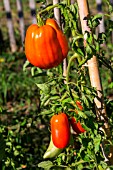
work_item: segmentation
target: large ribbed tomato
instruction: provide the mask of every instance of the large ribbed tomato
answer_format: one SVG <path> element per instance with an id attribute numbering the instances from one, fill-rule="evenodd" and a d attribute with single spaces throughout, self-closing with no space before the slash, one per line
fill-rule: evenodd
<path id="1" fill-rule="evenodd" d="M 68 49 L 68 44 L 67 40 L 65 36 L 54 19 L 47 19 L 45 25 L 39 27 L 37 24 L 32 24 L 27 30 L 25 40 L 25 51 L 26 57 L 31 64 L 40 68 L 44 69 L 48 69 L 59 65 L 63 60 L 63 59 L 67 57 Z"/>
<path id="2" fill-rule="evenodd" d="M 70 139 L 70 127 L 67 115 L 65 113 L 61 113 L 57 115 L 54 115 L 51 119 L 50 124 L 51 122 L 51 133 L 53 142 L 56 147 L 62 149 L 66 147 L 69 143 Z"/>

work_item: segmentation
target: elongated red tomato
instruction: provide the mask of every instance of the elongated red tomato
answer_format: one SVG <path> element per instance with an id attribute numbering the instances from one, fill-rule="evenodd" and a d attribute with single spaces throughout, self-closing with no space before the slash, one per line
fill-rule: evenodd
<path id="1" fill-rule="evenodd" d="M 27 30 L 25 40 L 25 51 L 26 57 L 31 64 L 38 67 L 43 69 L 47 69 L 58 66 L 63 60 L 63 59 L 67 57 L 68 49 L 68 44 L 67 40 L 65 36 L 54 19 L 47 19 L 46 24 L 40 27 L 36 24 L 32 24 Z"/>
<path id="2" fill-rule="evenodd" d="M 73 129 L 77 134 L 84 133 L 86 131 L 82 126 L 79 120 L 77 123 L 75 117 L 73 117 L 70 119 L 70 123 Z M 83 110 L 83 106 L 82 106 L 80 101 L 78 100 L 77 99 L 76 104 L 81 111 Z M 78 111 L 76 110 L 77 115 L 78 113 Z"/>
<path id="3" fill-rule="evenodd" d="M 80 101 L 78 101 L 77 99 L 76 104 L 81 111 L 83 110 L 83 108 Z"/>
<path id="4" fill-rule="evenodd" d="M 82 126 L 79 120 L 77 123 L 76 120 L 73 116 L 70 121 L 71 125 L 73 129 L 77 134 L 84 133 L 86 131 Z"/>
<path id="5" fill-rule="evenodd" d="M 57 115 L 54 115 L 51 119 L 50 124 L 51 122 L 51 130 L 52 138 L 54 145 L 58 148 L 62 149 L 66 147 L 69 143 L 70 139 L 70 127 L 67 115 L 65 113 L 61 113 Z"/>

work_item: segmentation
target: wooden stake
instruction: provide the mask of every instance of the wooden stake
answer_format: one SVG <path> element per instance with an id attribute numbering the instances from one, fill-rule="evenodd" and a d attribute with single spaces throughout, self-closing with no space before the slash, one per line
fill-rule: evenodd
<path id="1" fill-rule="evenodd" d="M 4 0 L 3 3 L 4 3 L 4 7 L 6 11 L 7 19 L 7 24 L 9 35 L 10 43 L 11 51 L 14 52 L 17 50 L 16 42 L 14 34 L 14 30 L 13 25 L 11 12 L 9 0 Z"/>
<path id="2" fill-rule="evenodd" d="M 35 1 L 33 0 L 29 0 L 29 6 L 31 10 L 32 23 L 37 23 L 36 14 L 36 10 Z"/>
<path id="3" fill-rule="evenodd" d="M 104 17 L 102 9 L 102 0 L 96 0 L 97 8 L 98 15 L 99 14 L 103 15 L 102 16 L 102 20 L 101 20 L 99 25 L 98 26 L 96 30 L 97 30 L 96 33 L 98 37 L 98 33 L 105 33 L 105 28 L 104 21 Z M 105 43 L 103 43 L 102 46 L 105 46 Z"/>
<path id="4" fill-rule="evenodd" d="M 54 15 L 55 19 L 60 27 L 62 28 L 61 23 L 61 14 L 59 8 L 54 8 Z M 66 57 L 63 61 L 63 76 L 66 77 L 67 71 L 67 62 Z M 54 5 L 60 2 L 60 0 L 53 0 L 53 5 Z"/>
<path id="5" fill-rule="evenodd" d="M 1 22 L 0 25 L 0 55 L 2 54 L 4 47 L 3 49 L 4 45 L 4 41 L 1 28 Z"/>
<path id="6" fill-rule="evenodd" d="M 18 13 L 19 20 L 20 30 L 21 36 L 22 46 L 23 44 L 25 35 L 25 31 L 24 18 L 23 14 L 22 1 L 20 0 L 16 0 Z"/>
<path id="7" fill-rule="evenodd" d="M 107 115 L 105 106 L 103 98 L 103 91 L 101 82 L 100 77 L 97 58 L 98 57 L 94 56 L 89 60 L 88 61 L 88 66 L 90 79 L 92 87 L 95 87 L 97 90 L 97 94 L 98 94 L 96 98 L 94 99 L 95 105 L 97 116 L 98 119 L 104 122 L 104 126 L 103 128 L 108 138 L 109 136 L 110 138 L 110 133 L 108 124 L 107 119 Z M 89 15 L 88 3 L 87 0 L 77 0 L 78 5 L 79 9 L 80 21 L 81 21 L 82 31 L 84 35 L 85 31 L 91 32 L 90 31 L 90 30 L 88 26 L 87 25 L 87 21 L 83 19 Z M 108 157 L 111 164 L 113 164 L 113 150 L 112 150 L 113 148 L 111 148 L 110 155 Z"/>
<path id="8" fill-rule="evenodd" d="M 61 25 L 61 18 L 60 9 L 58 8 L 54 8 L 54 15 L 55 19 L 57 22 L 60 27 Z M 57 4 L 61 1 L 58 0 L 53 0 L 53 5 Z"/>
<path id="9" fill-rule="evenodd" d="M 111 34 L 111 40 L 113 44 L 113 30 Z M 112 5 L 113 8 L 113 0 L 110 0 L 110 4 Z M 111 15 L 111 19 L 113 22 L 113 12 Z"/>

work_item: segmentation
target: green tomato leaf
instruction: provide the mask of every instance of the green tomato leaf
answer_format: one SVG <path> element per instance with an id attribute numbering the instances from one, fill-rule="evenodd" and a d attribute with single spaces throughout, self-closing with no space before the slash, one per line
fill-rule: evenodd
<path id="1" fill-rule="evenodd" d="M 88 58 L 83 59 L 79 64 L 78 67 L 80 67 L 87 62 Z"/>
<path id="2" fill-rule="evenodd" d="M 104 170 L 101 165 L 98 165 L 98 169 L 100 170 Z"/>
<path id="3" fill-rule="evenodd" d="M 30 64 L 30 63 L 27 59 L 23 66 L 23 71 L 26 71 L 26 69 Z"/>
<path id="4" fill-rule="evenodd" d="M 43 115 L 50 115 L 51 111 L 50 113 L 50 110 L 43 110 L 42 112 L 38 114 L 38 116 Z"/>
<path id="5" fill-rule="evenodd" d="M 46 101 L 50 98 L 50 95 L 49 94 L 41 98 L 41 106 L 45 105 Z"/>
<path id="6" fill-rule="evenodd" d="M 79 116 L 85 118 L 86 120 L 87 116 L 87 115 L 83 112 L 79 110 L 78 111 Z"/>
<path id="7" fill-rule="evenodd" d="M 26 118 L 25 120 L 24 118 L 23 122 L 21 122 L 20 126 L 25 126 L 25 125 L 27 122 Z"/>
<path id="8" fill-rule="evenodd" d="M 56 100 L 60 99 L 60 96 L 56 95 L 52 95 L 54 96 L 50 97 L 50 100 Z"/>
<path id="9" fill-rule="evenodd" d="M 50 93 L 50 88 L 47 84 L 43 83 L 45 84 L 37 84 L 36 82 L 36 84 L 40 90 L 41 90 L 45 93 L 47 94 Z"/>
<path id="10" fill-rule="evenodd" d="M 67 103 L 69 103 L 73 100 L 71 98 L 67 98 L 63 100 L 62 99 L 62 104 L 65 105 Z"/>
<path id="11" fill-rule="evenodd" d="M 44 162 L 40 162 L 38 165 L 38 167 L 43 168 L 45 170 L 51 170 L 49 169 L 54 170 L 73 170 L 69 167 L 68 167 L 61 165 L 58 166 L 54 165 L 53 164 L 51 161 L 42 161 Z"/>
<path id="12" fill-rule="evenodd" d="M 53 163 L 50 161 L 42 161 L 44 162 L 40 162 L 38 165 L 38 167 L 43 168 L 46 170 L 50 170 L 51 167 L 53 167 Z"/>
<path id="13" fill-rule="evenodd" d="M 93 17 L 92 21 L 97 20 L 102 20 L 102 14 L 97 14 Z"/>
<path id="14" fill-rule="evenodd" d="M 73 170 L 69 167 L 65 167 L 61 165 L 62 166 L 54 166 L 50 169 L 53 170 Z"/>
<path id="15" fill-rule="evenodd" d="M 101 137 L 99 134 L 95 139 L 94 137 L 94 141 L 95 151 L 96 154 L 98 152 L 100 147 Z"/>

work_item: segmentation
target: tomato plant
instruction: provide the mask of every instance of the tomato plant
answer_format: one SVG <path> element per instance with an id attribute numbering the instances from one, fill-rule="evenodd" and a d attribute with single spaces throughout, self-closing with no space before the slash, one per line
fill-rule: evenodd
<path id="1" fill-rule="evenodd" d="M 67 57 L 68 49 L 68 43 L 65 36 L 54 19 L 47 19 L 46 24 L 42 26 L 39 27 L 37 24 L 32 24 L 27 30 L 27 31 L 25 39 L 25 53 L 27 58 L 31 64 L 40 68 L 47 69 L 58 66 L 63 60 L 63 59 Z"/>
<path id="2" fill-rule="evenodd" d="M 73 4 L 70 4 L 69 1 L 64 1 L 56 6 L 61 10 L 61 14 L 64 21 L 63 30 L 68 36 L 69 46 L 71 47 L 67 57 L 67 62 L 66 75 L 64 76 L 64 71 L 61 63 L 58 67 L 54 67 L 50 69 L 43 70 L 36 67 L 32 67 L 32 74 L 34 78 L 35 83 L 40 90 L 40 101 L 39 116 L 49 115 L 48 116 L 51 121 L 50 122 L 51 128 L 50 133 L 52 134 L 53 148 L 57 154 L 60 151 L 53 147 L 63 148 L 61 153 L 54 157 L 47 157 L 53 159 L 50 161 L 45 161 L 37 165 L 45 169 L 47 165 L 52 169 L 65 168 L 73 170 L 74 169 L 80 170 L 85 169 L 106 169 L 109 165 L 103 160 L 108 158 L 104 157 L 102 145 L 106 137 L 105 132 L 100 129 L 104 125 L 103 121 L 98 121 L 96 116 L 94 103 L 94 99 L 98 97 L 97 89 L 91 86 L 90 79 L 88 75 L 88 67 L 87 63 L 94 55 L 98 57 L 99 61 L 99 64 L 105 64 L 105 59 L 103 56 L 103 49 L 102 44 L 105 40 L 105 33 L 98 36 L 94 35 L 94 31 L 98 25 L 101 19 L 100 15 L 94 16 L 88 16 L 83 20 L 87 20 L 87 23 L 92 32 L 86 31 L 83 36 L 81 26 L 79 20 L 78 7 L 77 3 Z M 46 25 L 52 26 L 57 34 L 57 38 L 60 37 L 56 24 L 51 23 L 51 19 L 47 19 Z M 70 117 L 72 118 L 70 122 L 71 122 L 73 129 L 79 134 L 71 133 L 70 135 L 69 126 L 69 121 Z M 50 5 L 46 9 L 42 10 L 44 12 L 55 7 Z M 44 78 L 41 83 L 38 78 L 42 76 Z M 111 70 L 111 63 L 107 63 L 109 67 Z M 63 38 L 58 41 L 60 45 L 63 39 Z M 64 119 L 64 112 L 68 115 Z M 84 43 L 84 38 L 85 40 L 85 46 Z"/>
<path id="3" fill-rule="evenodd" d="M 52 138 L 54 145 L 58 148 L 62 149 L 66 147 L 69 143 L 70 139 L 70 127 L 67 115 L 65 113 L 61 113 L 57 115 L 54 115 L 51 119 L 51 130 Z"/>

